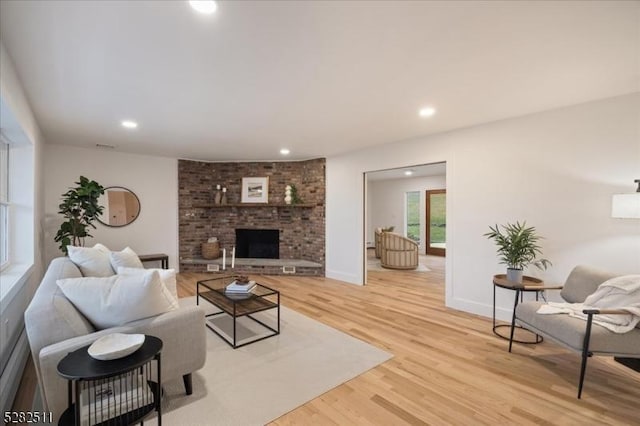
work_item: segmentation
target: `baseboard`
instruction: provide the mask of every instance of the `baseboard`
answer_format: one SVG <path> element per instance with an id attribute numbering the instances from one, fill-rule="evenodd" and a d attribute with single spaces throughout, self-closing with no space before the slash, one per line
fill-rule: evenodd
<path id="1" fill-rule="evenodd" d="M 0 379 L 0 409 L 2 413 L 10 411 L 18 389 L 29 354 L 29 350 L 25 328 L 23 329 L 18 339 Z"/>
<path id="2" fill-rule="evenodd" d="M 466 299 L 454 298 L 447 300 L 446 306 L 458 310 L 486 317 L 491 319 L 493 314 L 493 306 Z M 512 309 L 496 306 L 495 309 L 496 320 L 511 322 L 512 316 Z"/>
<path id="3" fill-rule="evenodd" d="M 329 270 L 327 269 L 325 272 L 325 277 L 341 281 L 352 284 L 361 285 L 363 284 L 359 281 L 357 276 L 352 274 L 348 274 L 337 271 Z"/>

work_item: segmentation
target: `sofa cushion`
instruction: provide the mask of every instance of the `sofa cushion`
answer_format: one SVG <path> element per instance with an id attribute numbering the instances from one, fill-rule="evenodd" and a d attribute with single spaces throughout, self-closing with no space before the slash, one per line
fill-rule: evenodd
<path id="1" fill-rule="evenodd" d="M 164 284 L 167 289 L 175 299 L 178 299 L 177 289 L 176 274 L 176 269 L 162 269 L 152 268 L 146 269 L 138 268 L 122 267 L 118 267 L 117 270 L 118 274 L 129 275 L 138 275 L 143 274 L 148 271 L 156 271 L 159 273 L 160 277 Z"/>
<path id="2" fill-rule="evenodd" d="M 115 273 L 111 265 L 109 254 L 99 247 L 87 248 L 89 247 L 83 247 L 67 246 L 69 258 L 81 271 L 84 277 L 105 277 L 114 275 Z"/>
<path id="3" fill-rule="evenodd" d="M 565 314 L 544 315 L 535 313 L 543 303 L 530 301 L 519 304 L 516 309 L 516 317 L 519 323 L 530 329 L 552 337 L 577 351 L 582 351 L 587 321 Z M 612 332 L 597 324 L 593 324 L 589 346 L 591 351 L 603 354 L 618 355 L 637 355 L 640 347 L 640 329 L 636 328 L 626 333 L 620 334 Z"/>
<path id="4" fill-rule="evenodd" d="M 117 275 L 110 277 L 93 277 L 71 278 L 57 280 L 57 285 L 78 310 L 84 314 L 98 329 L 102 329 L 122 325 L 137 320 L 154 316 L 177 309 L 179 306 L 177 302 L 165 287 L 157 271 L 149 271 L 139 275 Z"/>
<path id="5" fill-rule="evenodd" d="M 119 267 L 132 268 L 142 268 L 144 267 L 138 256 L 130 247 L 126 247 L 126 248 L 119 252 L 112 251 L 109 253 L 110 263 L 114 271 L 118 271 Z"/>
<path id="6" fill-rule="evenodd" d="M 25 323 L 32 351 L 37 354 L 41 348 L 58 341 L 90 333 L 96 330 L 93 326 L 73 305 L 64 295 L 56 284 L 57 279 L 70 278 L 78 278 L 83 277 L 78 267 L 66 257 L 58 257 L 51 262 L 34 296 L 25 312 Z M 53 323 L 57 327 L 49 327 Z"/>

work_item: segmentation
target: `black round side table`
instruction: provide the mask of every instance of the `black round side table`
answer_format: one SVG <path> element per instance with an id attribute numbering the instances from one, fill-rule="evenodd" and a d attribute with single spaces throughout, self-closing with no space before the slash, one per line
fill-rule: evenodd
<path id="1" fill-rule="evenodd" d="M 88 345 L 67 354 L 58 364 L 57 368 L 59 375 L 68 380 L 68 401 L 69 405 L 60 418 L 59 425 L 90 425 L 99 424 L 128 425 L 142 422 L 143 418 L 153 411 L 157 411 L 158 425 L 161 426 L 161 352 L 163 344 L 159 338 L 145 334 L 145 341 L 137 351 L 123 358 L 105 361 L 92 358 L 88 353 Z M 155 360 L 156 376 L 153 379 L 153 360 Z"/>
<path id="2" fill-rule="evenodd" d="M 496 304 L 496 287 L 514 291 L 516 290 L 516 286 L 536 286 L 540 287 L 544 286 L 543 281 L 537 278 L 524 275 L 522 284 L 515 283 L 506 279 L 506 274 L 498 274 L 493 277 L 493 333 L 502 339 L 509 340 L 509 337 L 501 334 L 496 330 L 502 328 L 511 327 L 511 324 L 496 324 L 496 318 L 495 314 Z M 535 344 L 543 342 L 543 337 L 532 332 L 516 324 L 515 327 L 529 333 L 534 336 L 533 340 L 518 340 L 514 338 L 514 342 L 525 344 Z M 524 292 L 534 292 L 537 302 L 541 289 L 527 289 L 521 288 L 520 298 L 521 300 Z"/>

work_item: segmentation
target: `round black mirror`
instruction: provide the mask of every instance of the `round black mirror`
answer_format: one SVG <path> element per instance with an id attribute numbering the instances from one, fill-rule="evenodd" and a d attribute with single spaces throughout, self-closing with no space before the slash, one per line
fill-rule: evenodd
<path id="1" fill-rule="evenodd" d="M 126 188 L 117 186 L 106 187 L 103 195 L 99 199 L 99 204 L 104 207 L 103 213 L 98 217 L 98 221 L 106 226 L 115 227 L 120 227 L 125 226 L 133 222 L 139 216 L 140 210 L 140 202 L 136 194 Z"/>

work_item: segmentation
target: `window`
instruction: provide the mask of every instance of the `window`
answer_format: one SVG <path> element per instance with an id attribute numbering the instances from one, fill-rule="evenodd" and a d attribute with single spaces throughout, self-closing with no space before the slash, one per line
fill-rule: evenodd
<path id="1" fill-rule="evenodd" d="M 9 203 L 9 145 L 0 139 L 0 270 L 4 270 L 9 263 L 9 231 L 10 209 L 11 207 Z"/>
<path id="2" fill-rule="evenodd" d="M 426 251 L 427 254 L 442 256 L 446 256 L 446 190 L 430 190 L 426 191 L 426 215 L 427 219 L 426 230 L 426 240 L 427 244 Z"/>
<path id="3" fill-rule="evenodd" d="M 406 192 L 406 208 L 405 235 L 413 241 L 420 242 L 420 192 L 418 191 Z"/>
<path id="4" fill-rule="evenodd" d="M 0 267 L 2 278 L 0 288 L 0 305 L 5 308 L 19 294 L 34 270 L 36 234 L 35 225 L 35 168 L 34 155 L 35 147 L 0 95 L 0 106 L 2 110 L 2 127 L 0 131 Z M 7 327 L 3 322 L 3 337 Z M 8 327 L 14 329 L 19 324 L 14 321 L 14 326 Z M 20 296 L 20 300 L 26 300 L 26 292 L 24 297 Z"/>

